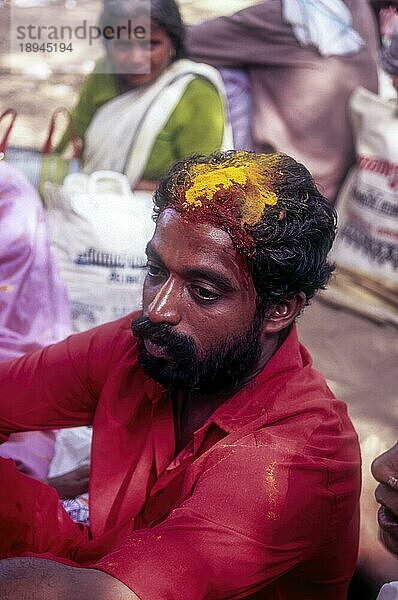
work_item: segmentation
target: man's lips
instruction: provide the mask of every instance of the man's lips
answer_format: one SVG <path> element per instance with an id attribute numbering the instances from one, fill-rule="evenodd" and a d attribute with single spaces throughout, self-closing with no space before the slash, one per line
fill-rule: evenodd
<path id="1" fill-rule="evenodd" d="M 165 347 L 157 344 L 153 342 L 148 339 L 144 339 L 143 341 L 146 349 L 149 354 L 156 358 L 158 358 L 169 359 L 170 357 Z"/>

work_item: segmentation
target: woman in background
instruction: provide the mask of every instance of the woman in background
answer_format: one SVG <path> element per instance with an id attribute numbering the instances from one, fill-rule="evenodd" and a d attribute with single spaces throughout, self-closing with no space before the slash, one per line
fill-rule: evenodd
<path id="1" fill-rule="evenodd" d="M 84 145 L 83 155 L 86 172 L 107 169 L 125 173 L 128 177 L 132 188 L 153 191 L 159 179 L 176 160 L 195 153 L 206 154 L 219 149 L 232 147 L 232 137 L 226 121 L 227 110 L 223 84 L 217 70 L 207 65 L 195 63 L 184 58 L 184 30 L 179 11 L 174 0 L 150 0 L 150 31 L 144 40 L 129 39 L 120 35 L 106 42 L 106 57 L 98 61 L 93 73 L 87 77 L 72 116 L 76 130 Z M 147 1 L 139 4 L 133 0 L 105 0 L 100 22 L 102 31 L 107 27 L 120 28 L 130 21 L 134 24 L 149 16 L 146 12 Z M 66 133 L 58 149 L 62 151 L 69 139 Z M 151 72 L 144 72 L 148 66 Z"/>

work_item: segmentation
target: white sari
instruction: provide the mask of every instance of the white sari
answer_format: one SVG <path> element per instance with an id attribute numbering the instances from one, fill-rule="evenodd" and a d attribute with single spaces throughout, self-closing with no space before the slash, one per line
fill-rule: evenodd
<path id="1" fill-rule="evenodd" d="M 88 174 L 98 170 L 113 170 L 127 174 L 132 189 L 141 179 L 157 136 L 164 127 L 184 93 L 187 86 L 193 79 L 200 77 L 209 80 L 218 91 L 223 101 L 226 120 L 222 150 L 233 148 L 232 132 L 228 119 L 228 109 L 225 91 L 221 77 L 216 69 L 206 64 L 198 63 L 185 59 L 181 59 L 171 64 L 151 85 L 129 91 L 108 102 L 96 112 L 85 135 L 84 169 Z"/>

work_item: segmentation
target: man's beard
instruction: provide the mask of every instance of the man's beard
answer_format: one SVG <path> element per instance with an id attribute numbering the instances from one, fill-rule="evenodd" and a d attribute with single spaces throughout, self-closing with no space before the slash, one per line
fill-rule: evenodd
<path id="1" fill-rule="evenodd" d="M 165 324 L 154 324 L 146 317 L 140 317 L 132 323 L 131 327 L 134 335 L 139 338 L 138 347 L 140 364 L 147 374 L 167 388 L 183 391 L 196 391 L 200 393 L 231 393 L 240 388 L 244 380 L 256 369 L 261 353 L 261 325 L 263 318 L 258 309 L 253 322 L 246 332 L 238 336 L 226 338 L 218 344 L 211 347 L 203 358 L 199 358 L 195 344 L 191 338 L 182 335 L 174 331 L 172 326 Z M 165 348 L 168 358 L 157 358 L 148 353 L 144 344 L 145 339 Z"/>

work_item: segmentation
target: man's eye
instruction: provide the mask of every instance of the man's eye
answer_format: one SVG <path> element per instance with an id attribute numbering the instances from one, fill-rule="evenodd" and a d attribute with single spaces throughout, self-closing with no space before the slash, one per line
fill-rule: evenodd
<path id="1" fill-rule="evenodd" d="M 152 277 L 156 277 L 160 275 L 161 275 L 162 271 L 160 267 L 156 266 L 157 265 L 148 264 L 147 267 L 148 271 L 148 275 Z"/>
<path id="2" fill-rule="evenodd" d="M 209 289 L 202 286 L 196 285 L 192 285 L 191 288 L 193 292 L 196 297 L 203 301 L 213 301 L 218 299 L 220 295 L 216 293 Z"/>

